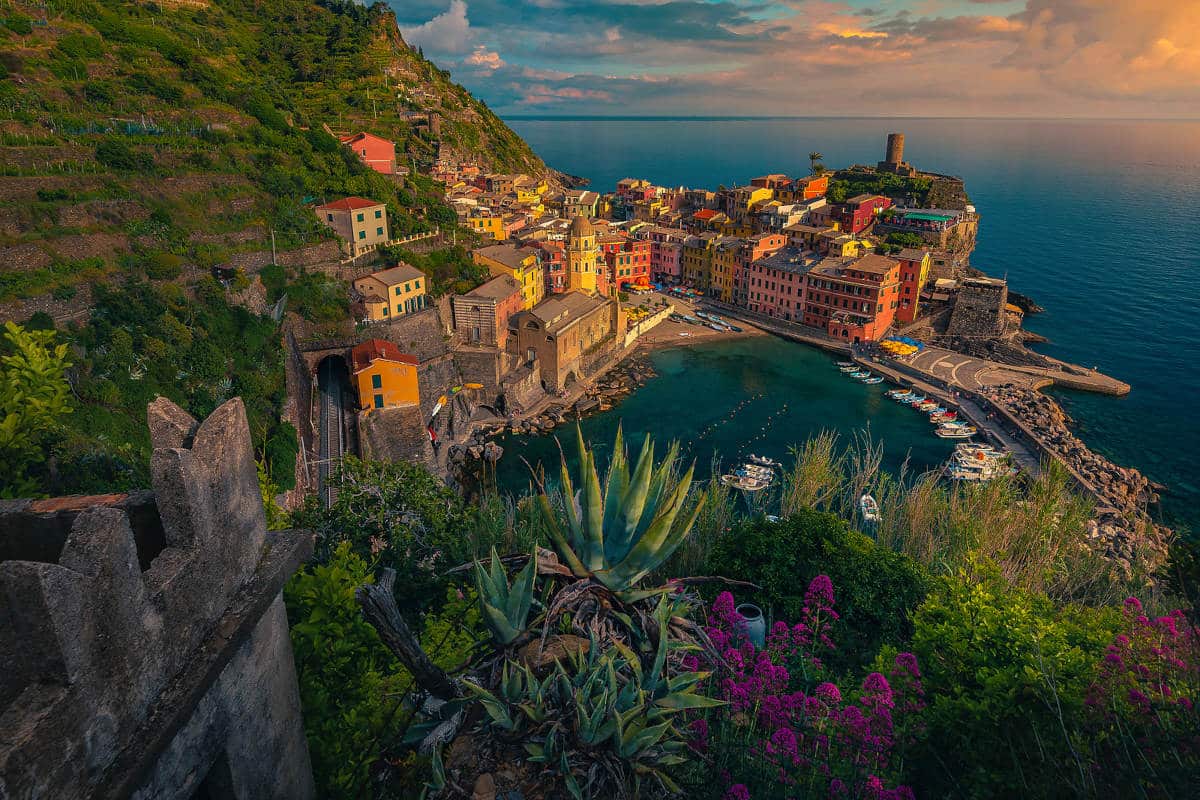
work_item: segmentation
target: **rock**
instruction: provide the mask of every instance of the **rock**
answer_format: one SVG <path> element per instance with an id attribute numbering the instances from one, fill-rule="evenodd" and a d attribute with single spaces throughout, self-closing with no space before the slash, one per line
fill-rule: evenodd
<path id="1" fill-rule="evenodd" d="M 474 784 L 472 796 L 472 800 L 495 800 L 496 796 L 496 787 L 495 780 L 491 773 L 484 773 L 479 775 Z"/>

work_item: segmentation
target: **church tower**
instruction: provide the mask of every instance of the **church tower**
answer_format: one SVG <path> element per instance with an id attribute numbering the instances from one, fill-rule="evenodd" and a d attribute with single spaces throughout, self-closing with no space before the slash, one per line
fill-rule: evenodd
<path id="1" fill-rule="evenodd" d="M 595 294 L 597 290 L 597 268 L 598 254 L 595 231 L 592 225 L 584 215 L 578 215 L 573 219 L 569 231 L 566 252 L 566 290 Z"/>

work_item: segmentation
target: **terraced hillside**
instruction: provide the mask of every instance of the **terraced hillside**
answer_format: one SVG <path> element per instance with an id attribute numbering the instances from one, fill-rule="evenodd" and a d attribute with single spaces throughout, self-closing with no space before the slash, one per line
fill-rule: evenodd
<path id="1" fill-rule="evenodd" d="M 441 146 L 476 155 L 490 168 L 548 174 L 545 165 L 487 108 L 403 42 L 388 7 L 324 0 L 163 0 L 159 2 L 48 0 L 0 2 L 0 318 L 58 330 L 72 345 L 71 385 L 78 405 L 42 478 L 52 492 L 139 484 L 146 454 L 144 400 L 161 392 L 200 416 L 229 395 L 246 397 L 256 440 L 269 464 L 281 472 L 296 438 L 278 418 L 283 397 L 278 325 L 263 313 L 286 293 L 288 310 L 315 324 L 346 319 L 346 284 L 330 276 L 340 257 L 339 245 L 308 207 L 313 201 L 358 194 L 386 202 L 395 236 L 455 225 L 455 215 L 441 200 L 440 186 L 420 174 Z M 393 139 L 412 173 L 402 179 L 365 168 L 330 132 L 363 130 Z M 475 278 L 462 251 L 425 258 L 434 290 Z"/>

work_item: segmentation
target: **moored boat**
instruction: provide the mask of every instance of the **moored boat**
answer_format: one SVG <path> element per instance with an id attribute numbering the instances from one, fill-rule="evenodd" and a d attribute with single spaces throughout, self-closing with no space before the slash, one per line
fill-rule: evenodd
<path id="1" fill-rule="evenodd" d="M 862 370 L 858 370 L 853 372 L 848 373 L 850 377 L 860 379 L 866 378 L 871 376 L 871 373 Z"/>
<path id="2" fill-rule="evenodd" d="M 855 365 L 840 367 L 839 370 L 844 373 L 853 373 L 859 371 L 859 368 Z"/>
<path id="3" fill-rule="evenodd" d="M 863 380 L 863 384 L 873 385 L 878 384 L 883 382 L 884 378 L 881 376 L 873 376 L 873 377 Z"/>
<path id="4" fill-rule="evenodd" d="M 753 492 L 760 491 L 768 486 L 768 482 L 760 479 L 748 476 L 741 476 L 733 474 L 728 474 L 721 476 L 721 482 L 727 485 L 744 491 Z"/>
<path id="5" fill-rule="evenodd" d="M 751 454 L 748 457 L 748 461 L 753 464 L 771 468 L 775 468 L 780 466 L 780 463 L 768 457 Z"/>
<path id="6" fill-rule="evenodd" d="M 917 409 L 924 412 L 931 412 L 938 408 L 938 407 L 935 401 L 927 400 L 924 402 L 916 405 Z"/>
<path id="7" fill-rule="evenodd" d="M 941 438 L 949 438 L 953 439 L 960 438 L 969 438 L 977 433 L 976 427 L 970 426 L 956 426 L 950 427 L 943 425 L 935 430 L 935 434 Z"/>
<path id="8" fill-rule="evenodd" d="M 851 366 L 856 366 L 855 362 L 849 361 L 835 361 L 836 366 L 842 367 Z"/>
<path id="9" fill-rule="evenodd" d="M 923 395 L 916 395 L 909 398 L 906 398 L 902 401 L 914 407 L 918 406 L 922 403 L 926 402 L 927 398 Z"/>

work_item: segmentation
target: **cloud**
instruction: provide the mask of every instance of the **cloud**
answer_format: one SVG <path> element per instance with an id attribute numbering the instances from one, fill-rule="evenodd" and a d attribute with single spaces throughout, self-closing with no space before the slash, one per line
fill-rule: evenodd
<path id="1" fill-rule="evenodd" d="M 497 70 L 506 65 L 497 52 L 488 50 L 485 46 L 480 45 L 464 60 L 464 64 L 475 67 L 488 72 Z"/>
<path id="2" fill-rule="evenodd" d="M 436 54 L 460 54 L 468 51 L 472 38 L 467 12 L 467 3 L 463 0 L 452 0 L 447 10 L 420 25 L 411 27 L 400 26 L 401 34 L 410 45 L 424 49 Z"/>
<path id="3" fill-rule="evenodd" d="M 526 88 L 524 94 L 516 103 L 522 106 L 556 104 L 566 100 L 598 100 L 611 103 L 614 99 L 611 93 L 599 90 L 570 87 L 553 87 L 543 84 L 537 84 Z"/>

